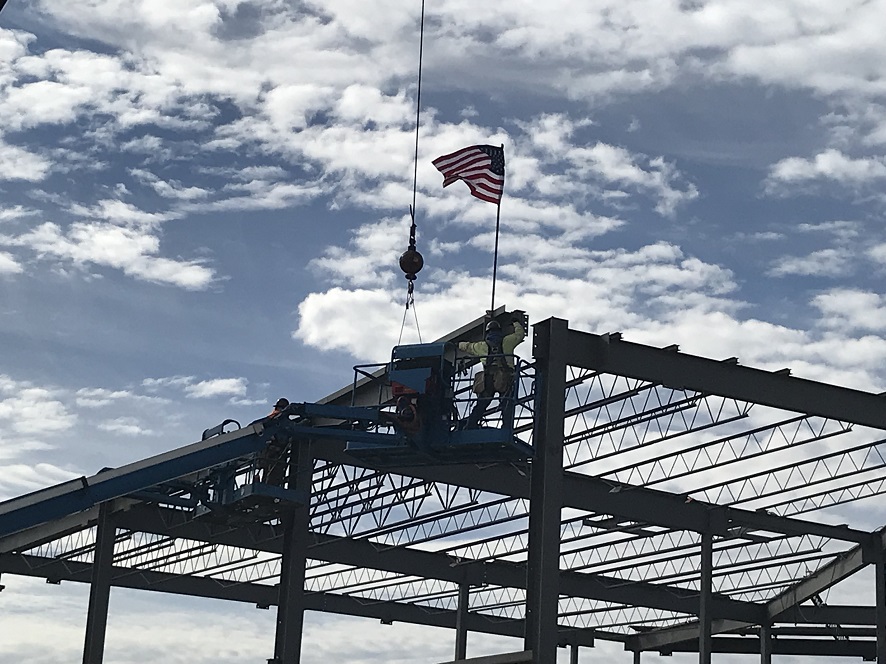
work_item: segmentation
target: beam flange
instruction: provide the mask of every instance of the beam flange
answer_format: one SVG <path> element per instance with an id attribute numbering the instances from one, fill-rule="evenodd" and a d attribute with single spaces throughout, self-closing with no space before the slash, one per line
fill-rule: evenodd
<path id="1" fill-rule="evenodd" d="M 795 377 L 786 374 L 762 370 L 626 341 L 610 336 L 570 330 L 567 351 L 570 364 L 577 367 L 663 384 L 674 389 L 684 389 L 731 398 L 799 413 L 804 413 L 886 430 L 886 398 L 876 394 Z"/>

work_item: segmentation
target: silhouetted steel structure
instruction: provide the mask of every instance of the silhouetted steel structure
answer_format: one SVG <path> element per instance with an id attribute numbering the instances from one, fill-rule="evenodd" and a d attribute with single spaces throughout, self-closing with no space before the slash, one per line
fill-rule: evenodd
<path id="1" fill-rule="evenodd" d="M 886 574 L 883 533 L 835 523 L 835 507 L 881 495 L 884 489 L 886 411 L 883 396 L 742 366 L 734 359 L 713 360 L 624 341 L 618 334 L 596 335 L 569 329 L 566 320 L 550 319 L 534 326 L 532 362 L 521 386 L 515 432 L 536 451 L 532 463 L 415 467 L 390 473 L 348 457 L 342 440 L 302 434 L 293 454 L 287 490 L 301 499 L 290 501 L 250 495 L 247 509 L 199 511 L 203 483 L 217 465 L 252 459 L 265 444 L 261 427 L 248 427 L 198 443 L 161 460 L 166 473 L 184 458 L 188 471 L 152 481 L 157 459 L 81 480 L 83 485 L 39 492 L 0 505 L 0 572 L 91 583 L 83 662 L 101 663 L 110 588 L 125 587 L 277 606 L 276 662 L 298 663 L 304 610 L 322 611 L 455 629 L 455 659 L 466 658 L 469 631 L 523 637 L 523 650 L 495 661 L 554 663 L 558 646 L 572 648 L 572 662 L 598 639 L 618 641 L 639 660 L 641 652 L 695 652 L 704 664 L 714 652 L 752 653 L 765 663 L 775 654 L 850 656 L 886 661 Z M 827 605 L 822 593 L 868 565 L 875 566 L 876 600 L 873 606 Z M 325 399 L 328 404 L 362 402 L 360 384 Z M 448 336 L 449 340 L 479 338 L 482 320 Z M 137 491 L 113 482 L 139 476 Z M 244 481 L 232 475 L 232 489 Z"/>

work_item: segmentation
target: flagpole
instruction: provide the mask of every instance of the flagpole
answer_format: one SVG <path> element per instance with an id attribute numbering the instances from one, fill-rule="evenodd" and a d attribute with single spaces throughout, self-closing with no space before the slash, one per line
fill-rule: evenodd
<path id="1" fill-rule="evenodd" d="M 497 262 L 499 238 L 500 218 L 500 200 L 497 206 L 494 252 L 492 284 L 492 290 L 490 312 L 495 311 L 495 295 L 497 271 Z"/>
<path id="2" fill-rule="evenodd" d="M 495 310 L 495 294 L 497 274 L 497 266 L 499 239 L 500 223 L 500 216 L 501 200 L 503 196 L 504 179 L 503 177 L 502 188 L 497 204 L 496 225 L 495 230 L 494 253 L 493 265 L 492 286 L 490 313 Z M 502 158 L 504 157 L 504 144 L 501 144 Z"/>

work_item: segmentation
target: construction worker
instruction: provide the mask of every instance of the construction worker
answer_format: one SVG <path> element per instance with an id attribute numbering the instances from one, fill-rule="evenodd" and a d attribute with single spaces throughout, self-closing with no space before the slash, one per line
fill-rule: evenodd
<path id="1" fill-rule="evenodd" d="M 271 437 L 267 445 L 257 460 L 258 470 L 262 471 L 260 480 L 265 484 L 282 485 L 286 473 L 288 460 L 287 455 L 289 441 L 281 438 L 279 434 Z M 276 402 L 272 411 L 265 419 L 277 419 L 291 403 L 285 398 L 280 398 Z"/>
<path id="2" fill-rule="evenodd" d="M 270 418 L 275 418 L 279 416 L 291 403 L 285 398 L 280 398 L 276 402 L 272 411 L 267 417 Z"/>
<path id="3" fill-rule="evenodd" d="M 414 436 L 420 431 L 422 422 L 418 410 L 417 406 L 412 397 L 402 395 L 398 397 L 393 413 L 381 411 L 381 416 L 387 421 L 394 425 L 397 430 L 402 432 L 409 436 Z"/>
<path id="4" fill-rule="evenodd" d="M 470 429 L 477 428 L 497 392 L 502 408 L 503 422 L 507 428 L 512 423 L 513 409 L 502 401 L 512 394 L 515 360 L 513 350 L 525 339 L 525 330 L 523 326 L 524 311 L 512 311 L 513 331 L 505 336 L 500 323 L 493 318 L 486 324 L 484 341 L 476 342 L 459 342 L 458 347 L 460 351 L 480 358 L 484 369 L 475 375 L 473 391 L 477 394 L 477 401 L 466 421 L 465 428 Z"/>

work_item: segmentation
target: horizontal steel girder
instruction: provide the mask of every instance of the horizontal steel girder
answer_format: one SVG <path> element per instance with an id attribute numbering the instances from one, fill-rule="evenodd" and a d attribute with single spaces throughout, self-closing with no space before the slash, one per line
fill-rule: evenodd
<path id="1" fill-rule="evenodd" d="M 252 583 L 230 584 L 206 577 L 182 576 L 150 571 L 134 571 L 127 568 L 114 567 L 112 586 L 250 603 L 264 607 L 276 605 L 278 587 Z M 369 601 L 330 593 L 308 593 L 305 598 L 307 610 L 378 619 L 384 622 L 402 622 L 454 629 L 457 611 L 428 608 L 406 603 Z M 4 571 L 18 575 L 44 577 L 49 572 L 52 579 L 59 581 L 89 582 L 91 564 L 37 557 L 7 554 L 2 557 Z M 779 638 L 772 641 L 781 645 L 772 652 L 776 654 L 845 656 L 867 657 L 873 647 L 873 641 L 830 641 L 819 639 L 795 639 Z M 523 621 L 497 617 L 471 612 L 468 616 L 468 631 L 516 637 L 523 636 Z M 622 641 L 622 635 L 561 627 L 559 639 L 561 645 L 593 646 L 595 638 Z M 759 638 L 751 637 L 714 639 L 714 653 L 759 653 Z M 664 652 L 697 652 L 697 644 L 690 641 L 663 648 Z M 858 607 L 840 607 L 852 611 Z M 821 615 L 829 620 L 831 616 Z"/>
<path id="2" fill-rule="evenodd" d="M 211 578 L 188 575 L 178 575 L 146 570 L 136 570 L 114 566 L 112 574 L 112 586 L 117 587 L 251 603 L 261 607 L 269 607 L 277 604 L 278 586 L 253 583 L 230 583 Z M 357 597 L 321 592 L 313 592 L 305 594 L 305 606 L 307 610 L 378 619 L 385 623 L 400 622 L 455 629 L 456 611 L 399 602 L 364 600 Z M 15 554 L 6 554 L 0 558 L 4 572 L 25 576 L 48 577 L 56 581 L 89 582 L 92 564 Z M 522 638 L 524 627 L 523 620 L 492 616 L 470 611 L 467 615 L 468 631 Z M 595 634 L 592 629 L 560 628 L 560 640 L 563 645 L 570 644 L 593 647 Z"/>
<path id="3" fill-rule="evenodd" d="M 851 657 L 860 658 L 866 661 L 873 661 L 876 657 L 876 643 L 872 640 L 852 640 L 783 638 L 779 637 L 770 640 L 772 654 L 811 657 L 821 656 L 830 657 Z M 743 637 L 728 637 L 714 638 L 712 652 L 720 654 L 760 654 L 760 640 L 757 636 Z M 669 654 L 675 652 L 698 652 L 698 642 L 683 642 L 663 651 Z"/>
<path id="4" fill-rule="evenodd" d="M 445 554 L 400 547 L 386 547 L 364 540 L 314 534 L 307 553 L 310 559 L 458 583 L 485 584 L 522 589 L 526 587 L 526 571 L 524 566 L 505 562 L 470 563 Z M 274 553 L 281 553 L 282 534 L 268 526 L 250 526 L 233 529 L 188 519 L 184 512 L 150 506 L 141 506 L 119 514 L 117 523 L 120 528 L 232 546 L 256 549 Z M 584 573 L 563 571 L 561 575 L 561 586 L 568 589 L 571 596 L 698 615 L 698 596 L 696 592 L 677 587 Z M 714 615 L 753 622 L 763 619 L 762 606 L 715 595 L 713 609 Z"/>
<path id="5" fill-rule="evenodd" d="M 722 396 L 790 411 L 811 414 L 886 430 L 886 398 L 876 394 L 795 377 L 779 372 L 771 372 L 682 353 L 671 349 L 663 349 L 624 341 L 608 335 L 599 335 L 570 330 L 567 343 L 568 364 L 576 367 L 659 383 L 674 389 L 684 389 Z"/>

